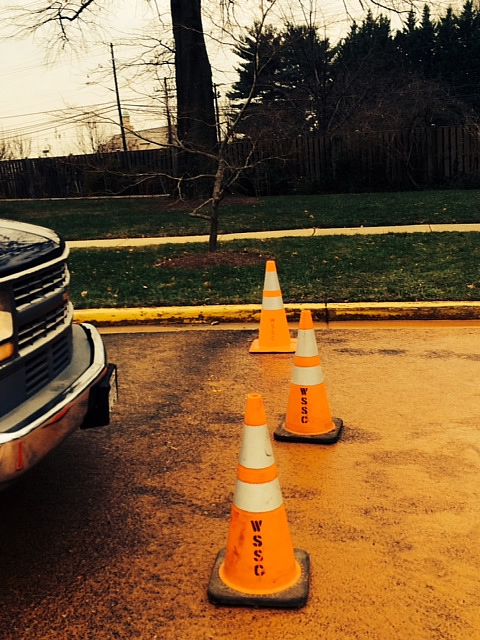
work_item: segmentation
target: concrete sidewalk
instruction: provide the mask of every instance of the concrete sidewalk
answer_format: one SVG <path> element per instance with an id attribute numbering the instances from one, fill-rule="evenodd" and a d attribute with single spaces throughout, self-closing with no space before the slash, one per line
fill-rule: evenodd
<path id="1" fill-rule="evenodd" d="M 480 232 L 480 224 L 439 224 L 435 225 L 424 224 L 416 225 L 365 227 L 331 228 L 326 229 L 316 228 L 254 232 L 219 234 L 217 239 L 221 242 L 242 239 L 270 239 L 288 237 L 302 237 L 348 235 L 376 235 L 394 233 L 430 233 L 453 232 Z M 176 244 L 208 242 L 208 235 L 197 235 L 193 236 L 169 237 L 129 238 L 83 240 L 66 242 L 70 248 L 104 248 L 152 246 L 164 244 Z"/>

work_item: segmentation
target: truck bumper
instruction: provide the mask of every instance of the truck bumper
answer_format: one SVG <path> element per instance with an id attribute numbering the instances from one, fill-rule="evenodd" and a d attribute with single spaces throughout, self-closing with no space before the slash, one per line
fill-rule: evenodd
<path id="1" fill-rule="evenodd" d="M 17 478 L 35 465 L 72 432 L 81 426 L 90 427 L 108 424 L 111 406 L 116 398 L 116 366 L 107 363 L 105 349 L 99 333 L 92 325 L 86 324 L 73 325 L 73 356 L 70 365 L 42 391 L 2 418 L 2 431 L 0 435 L 0 489 Z"/>

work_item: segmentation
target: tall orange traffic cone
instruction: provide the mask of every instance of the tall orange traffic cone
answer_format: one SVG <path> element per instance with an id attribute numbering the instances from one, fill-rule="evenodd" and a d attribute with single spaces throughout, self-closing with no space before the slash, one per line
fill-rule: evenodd
<path id="1" fill-rule="evenodd" d="M 293 371 L 285 420 L 274 433 L 275 439 L 283 441 L 306 442 L 321 444 L 332 444 L 338 440 L 343 426 L 343 421 L 338 418 L 332 418 L 328 401 L 324 379 L 313 326 L 312 313 L 308 310 L 302 310 L 299 324 L 297 349 L 295 354 Z"/>
<path id="2" fill-rule="evenodd" d="M 266 421 L 262 396 L 256 392 L 248 395 L 244 423 L 243 440 L 240 454 L 226 549 L 221 550 L 217 556 L 208 588 L 208 596 L 211 603 L 218 604 L 280 608 L 299 608 L 307 602 L 309 584 L 309 556 L 305 551 L 293 548 Z"/>
<path id="3" fill-rule="evenodd" d="M 278 279 L 275 262 L 272 260 L 268 260 L 266 266 L 259 331 L 259 337 L 253 341 L 249 351 L 252 353 L 291 353 L 295 352 L 296 344 L 296 339 L 291 338 Z"/>

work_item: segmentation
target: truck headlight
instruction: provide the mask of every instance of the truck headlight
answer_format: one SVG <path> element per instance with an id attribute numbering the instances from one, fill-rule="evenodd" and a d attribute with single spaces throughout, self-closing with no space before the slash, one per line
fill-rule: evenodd
<path id="1" fill-rule="evenodd" d="M 14 332 L 13 325 L 13 320 L 10 297 L 6 291 L 0 290 L 0 362 L 4 361 L 12 356 L 14 352 L 14 343 L 13 336 Z"/>

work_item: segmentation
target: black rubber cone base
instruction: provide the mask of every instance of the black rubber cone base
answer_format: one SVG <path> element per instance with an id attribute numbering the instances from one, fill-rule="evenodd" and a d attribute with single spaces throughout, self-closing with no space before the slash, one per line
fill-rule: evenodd
<path id="1" fill-rule="evenodd" d="M 219 575 L 219 569 L 224 560 L 226 551 L 222 549 L 217 556 L 212 573 L 207 592 L 208 598 L 211 603 L 217 605 L 274 608 L 301 608 L 307 603 L 309 588 L 310 560 L 308 553 L 300 549 L 294 549 L 294 555 L 301 568 L 301 574 L 296 584 L 286 590 L 272 594 L 248 594 L 232 589 L 223 582 Z"/>
<path id="2" fill-rule="evenodd" d="M 282 423 L 274 432 L 274 438 L 279 441 L 285 441 L 299 443 L 322 444 L 332 444 L 337 442 L 341 434 L 343 427 L 343 421 L 339 418 L 334 417 L 332 420 L 334 427 L 333 429 L 325 433 L 319 434 L 301 434 L 288 431 L 284 426 L 284 420 Z"/>

